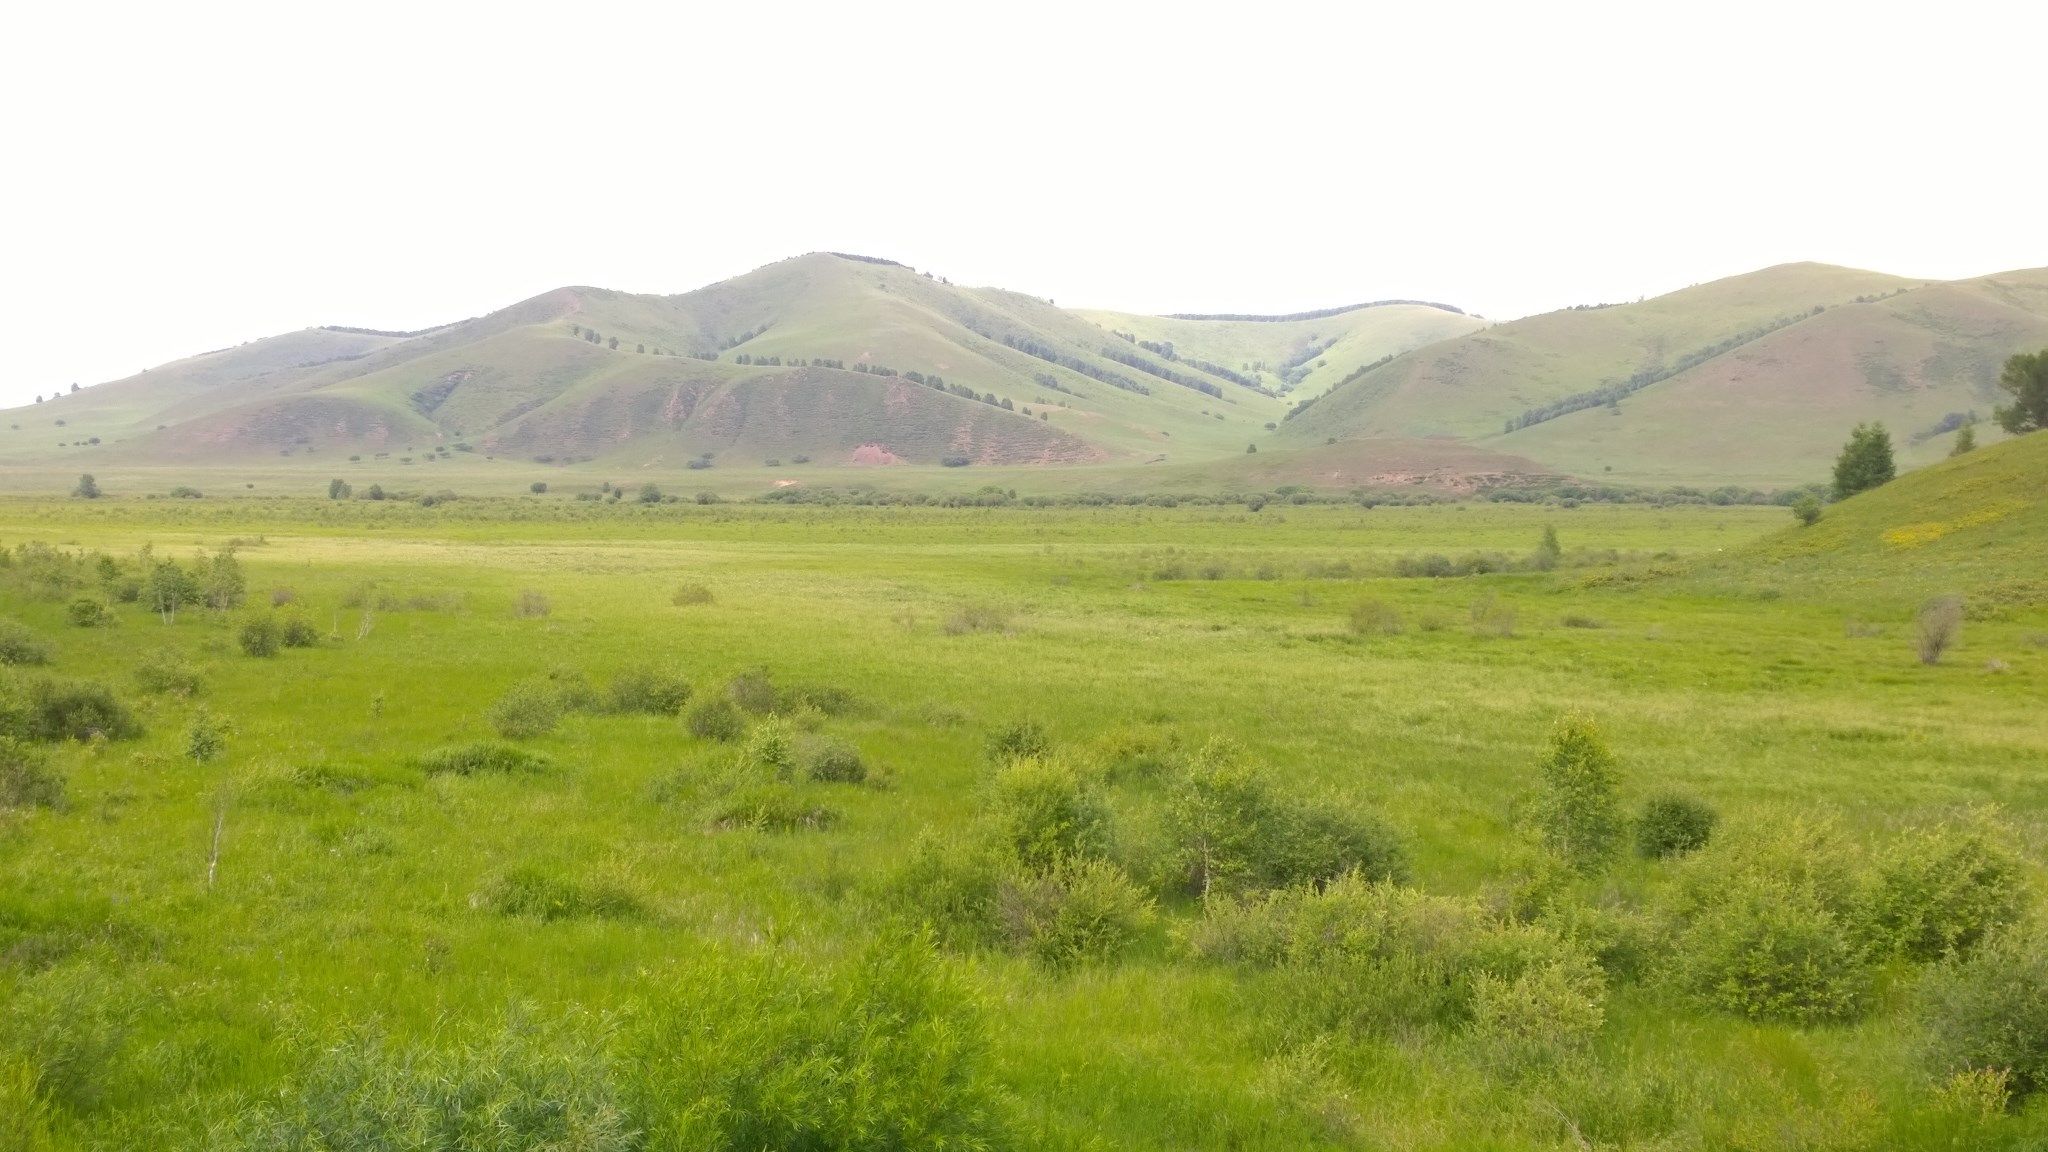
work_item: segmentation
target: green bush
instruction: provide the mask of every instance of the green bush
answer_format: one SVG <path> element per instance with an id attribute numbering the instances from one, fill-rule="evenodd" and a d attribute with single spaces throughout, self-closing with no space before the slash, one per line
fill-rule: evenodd
<path id="1" fill-rule="evenodd" d="M 2005 842 L 2005 835 L 1986 817 L 1967 822 L 1910 831 L 1893 839 L 1880 853 L 1871 881 L 1867 917 L 1876 945 L 1918 962 L 1968 952 L 1991 932 L 2018 919 L 2026 908 L 2027 890 L 2023 863 Z"/>
<path id="2" fill-rule="evenodd" d="M 248 656 L 265 658 L 275 656 L 281 646 L 281 631 L 276 620 L 268 615 L 258 615 L 245 620 L 238 631 L 237 640 L 241 651 Z"/>
<path id="3" fill-rule="evenodd" d="M 601 710 L 605 700 L 586 673 L 578 669 L 565 666 L 553 667 L 545 676 L 565 712 L 593 713 Z"/>
<path id="4" fill-rule="evenodd" d="M 1115 864 L 1099 859 L 1067 857 L 1040 873 L 1015 878 L 1004 886 L 999 902 L 1001 919 L 1012 944 L 1041 963 L 1060 968 L 1116 959 L 1154 920 L 1153 902 Z"/>
<path id="5" fill-rule="evenodd" d="M 72 600 L 67 607 L 67 618 L 74 627 L 91 628 L 105 626 L 115 622 L 107 607 L 102 601 L 88 597 L 82 597 Z"/>
<path id="6" fill-rule="evenodd" d="M 528 739 L 552 733 L 559 724 L 562 714 L 561 698 L 554 685 L 547 678 L 534 678 L 515 683 L 487 711 L 487 720 L 500 735 L 508 739 Z"/>
<path id="7" fill-rule="evenodd" d="M 1700 1001 L 1743 1015 L 1804 1023 L 1854 1017 L 1866 1007 L 1876 966 L 1863 917 L 1859 863 L 1829 823 L 1795 822 L 1751 827 L 1721 838 L 1686 859 L 1669 911 L 1675 978 Z"/>
<path id="8" fill-rule="evenodd" d="M 493 879 L 479 895 L 480 904 L 501 915 L 530 916 L 546 921 L 588 918 L 615 919 L 634 918 L 644 913 L 640 902 L 630 890 L 611 882 L 578 880 L 537 865 L 521 865 Z"/>
<path id="9" fill-rule="evenodd" d="M 857 748 L 847 741 L 823 737 L 811 737 L 799 742 L 798 756 L 805 774 L 813 781 L 841 783 L 860 783 L 867 778 L 867 769 Z"/>
<path id="10" fill-rule="evenodd" d="M 761 776 L 787 780 L 794 776 L 797 765 L 797 752 L 794 736 L 787 722 L 772 717 L 756 724 L 748 733 L 742 752 L 743 763 L 758 771 Z"/>
<path id="11" fill-rule="evenodd" d="M 1674 793 L 1665 793 L 1649 798 L 1636 822 L 1636 846 L 1638 854 L 1646 859 L 1670 858 L 1698 850 L 1708 843 L 1720 817 L 1712 807 L 1692 797 Z"/>
<path id="12" fill-rule="evenodd" d="M 768 673 L 762 669 L 750 669 L 735 676 L 728 682 L 726 694 L 733 704 L 754 715 L 765 715 L 775 712 L 779 703 L 779 696 Z"/>
<path id="13" fill-rule="evenodd" d="M 693 692 L 689 680 L 678 670 L 648 665 L 625 668 L 614 675 L 610 684 L 609 710 L 615 713 L 635 713 L 672 716 L 679 714 Z"/>
<path id="14" fill-rule="evenodd" d="M 691 734 L 701 739 L 729 742 L 739 738 L 746 731 L 746 722 L 739 710 L 727 696 L 703 696 L 688 707 L 685 717 L 685 725 Z"/>
<path id="15" fill-rule="evenodd" d="M 1532 808 L 1532 816 L 1545 848 L 1580 871 L 1598 871 L 1611 858 L 1622 832 L 1622 819 L 1617 798 L 1618 772 L 1614 759 L 1590 719 L 1571 714 L 1560 720 L 1553 732 L 1548 750 L 1539 767 L 1542 782 Z"/>
<path id="16" fill-rule="evenodd" d="M 712 804 L 709 815 L 711 824 L 720 828 L 747 828 L 761 831 L 782 832 L 829 827 L 840 815 L 835 809 L 811 799 L 789 782 L 777 778 L 741 783 L 731 787 Z"/>
<path id="17" fill-rule="evenodd" d="M 285 648 L 309 648 L 317 645 L 320 639 L 318 631 L 313 624 L 302 615 L 292 614 L 285 618 L 279 630 L 279 642 Z"/>
<path id="18" fill-rule="evenodd" d="M 1097 789 L 1083 780 L 1070 764 L 1054 759 L 1029 758 L 1013 760 L 999 770 L 992 782 L 989 812 L 999 840 L 1029 872 L 1045 873 L 1067 860 L 1101 853 L 1109 841 L 1109 813 Z"/>
<path id="19" fill-rule="evenodd" d="M 1388 636 L 1397 635 L 1403 630 L 1398 612 L 1381 601 L 1368 599 L 1359 601 L 1352 608 L 1349 619 L 1350 630 L 1355 634 L 1362 636 Z"/>
<path id="20" fill-rule="evenodd" d="M 169 649 L 159 649 L 143 656 L 134 671 L 134 678 L 139 689 L 148 694 L 168 694 L 188 697 L 198 694 L 204 684 L 199 672 L 176 651 Z"/>
<path id="21" fill-rule="evenodd" d="M 520 1020 L 485 1040 L 437 1048 L 396 1048 L 371 1027 L 302 1041 L 301 1067 L 279 1090 L 213 1130 L 211 1143 L 225 1152 L 324 1152 L 331 1149 L 489 1149 L 560 1152 L 636 1152 L 643 1146 L 624 1101 L 624 1077 L 590 1037 Z"/>
<path id="22" fill-rule="evenodd" d="M 415 758 L 415 763 L 429 775 L 440 774 L 462 775 L 530 773 L 544 771 L 552 767 L 552 760 L 547 756 L 509 744 L 486 741 L 477 741 L 433 750 Z"/>
<path id="23" fill-rule="evenodd" d="M 832 970 L 807 969 L 776 952 L 709 964 L 681 974 L 634 1023 L 622 1064 L 635 1070 L 635 1122 L 648 1148 L 751 1152 L 763 1149 L 860 1152 L 923 1148 L 983 1152 L 1015 1145 L 982 1014 L 963 987 L 922 940 L 881 942 Z"/>
<path id="24" fill-rule="evenodd" d="M 1003 725 L 990 734 L 986 746 L 987 757 L 990 763 L 999 766 L 1020 758 L 1041 758 L 1050 754 L 1052 747 L 1051 740 L 1042 726 L 1031 720 L 1017 720 Z"/>
<path id="25" fill-rule="evenodd" d="M 0 735 L 25 742 L 85 741 L 96 737 L 119 740 L 137 737 L 143 731 L 131 712 L 104 684 L 51 677 L 11 675 L 0 680 Z"/>
<path id="26" fill-rule="evenodd" d="M 52 654 L 51 646 L 25 625 L 11 619 L 0 618 L 0 666 L 16 666 L 37 665 L 46 664 Z"/>
<path id="27" fill-rule="evenodd" d="M 995 945 L 1003 940 L 998 908 L 1006 876 L 1006 863 L 992 845 L 976 838 L 944 840 L 927 831 L 914 842 L 902 866 L 889 876 L 882 887 L 881 902 L 912 924 L 923 928 L 949 947 L 964 949 Z"/>
<path id="28" fill-rule="evenodd" d="M 1182 764 L 1168 784 L 1164 813 L 1168 866 L 1188 891 L 1200 895 L 1250 891 L 1302 883 L 1323 884 L 1353 872 L 1370 881 L 1401 880 L 1407 876 L 1406 854 L 1394 833 L 1380 822 L 1329 805 L 1278 793 L 1269 778 L 1231 743 L 1214 739 Z"/>
<path id="29" fill-rule="evenodd" d="M 2048 929 L 2039 923 L 1996 931 L 1968 956 L 1950 960 L 1930 972 L 1920 991 L 1918 1014 L 1926 1036 L 1928 1061 L 1937 1072 L 1997 1071 L 2006 1073 L 2006 1087 L 2019 1099 L 2048 1088 Z"/>
<path id="30" fill-rule="evenodd" d="M 672 593 L 671 602 L 673 606 L 684 607 L 708 604 L 714 602 L 714 596 L 710 589 L 702 584 L 691 583 L 678 586 Z"/>
<path id="31" fill-rule="evenodd" d="M 40 750 L 9 736 L 0 736 L 0 808 L 40 807 L 54 809 L 63 807 L 65 799 L 65 779 L 61 771 L 51 766 Z"/>

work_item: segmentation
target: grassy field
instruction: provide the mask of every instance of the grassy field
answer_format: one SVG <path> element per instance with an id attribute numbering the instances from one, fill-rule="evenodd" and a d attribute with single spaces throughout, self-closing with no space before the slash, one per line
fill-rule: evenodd
<path id="1" fill-rule="evenodd" d="M 1833 959 L 1868 978 L 1850 1003 L 1744 1012 L 1694 974 L 1703 890 L 1803 835 L 1881 894 L 1914 830 L 1992 820 L 2012 898 L 2037 904 L 2048 837 L 2048 606 L 2020 601 L 1971 618 L 1939 664 L 1915 658 L 1916 576 L 1773 580 L 1796 541 L 1783 508 L 1515 506 L 865 510 L 471 499 L 436 507 L 256 495 L 229 500 L 0 500 L 0 603 L 49 658 L 0 675 L 101 681 L 134 712 L 140 733 L 31 748 L 65 782 L 61 803 L 0 808 L 0 1149 L 184 1147 L 301 1148 L 2026 1148 L 2048 1138 L 2048 1110 L 1922 1057 L 1927 986 L 1951 970 L 1887 936 Z M 1566 715 L 1586 716 L 1614 755 L 1622 812 L 1675 790 L 1719 811 L 1710 846 L 1675 861 L 1622 853 L 1578 872 L 1541 846 L 1545 750 Z M 1191 827 L 1230 826 L 1215 781 L 1238 781 L 1234 812 L 1269 811 L 1400 853 L 1392 889 L 1292 872 L 1269 899 L 1215 862 L 1206 895 L 1186 884 Z M 246 585 L 239 604 L 160 615 L 120 591 L 155 562 L 232 548 Z M 1257 942 L 1346 899 L 1414 929 L 1389 953 L 1309 931 L 1274 960 Z M 498 740 L 511 696 L 560 721 L 477 760 L 432 754 Z M 601 704 L 637 668 L 690 685 L 689 705 Z M 255 620 L 310 624 L 309 646 L 245 655 Z M 820 748 L 857 751 L 864 782 L 810 779 Z M 702 736 L 724 698 L 738 702 L 736 740 Z M 1436 556 L 1481 575 L 1407 578 Z M 78 627 L 78 599 L 106 604 L 107 621 Z M 111 558 L 73 564 L 26 545 Z"/>

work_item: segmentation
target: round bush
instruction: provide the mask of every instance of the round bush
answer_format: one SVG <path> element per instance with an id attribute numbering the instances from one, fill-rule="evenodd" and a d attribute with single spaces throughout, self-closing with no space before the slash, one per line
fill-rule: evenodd
<path id="1" fill-rule="evenodd" d="M 539 678 L 520 682 L 507 691 L 489 710 L 487 718 L 495 730 L 506 739 L 525 739 L 545 735 L 553 731 L 559 723 L 562 711 L 560 698 L 549 681 Z"/>
<path id="2" fill-rule="evenodd" d="M 1636 823 L 1636 845 L 1639 855 L 1647 859 L 1669 858 L 1698 850 L 1707 844 L 1719 820 L 1718 813 L 1702 801 L 1683 795 L 1666 793 L 1647 801 Z"/>
<path id="3" fill-rule="evenodd" d="M 1011 942 L 1042 963 L 1060 968 L 1113 959 L 1153 922 L 1153 901 L 1114 864 L 1100 859 L 1068 858 L 1045 874 L 1014 880 L 1005 887 L 1000 900 L 1002 922 Z"/>
<path id="4" fill-rule="evenodd" d="M 811 779 L 822 782 L 859 783 L 865 780 L 868 772 L 858 750 L 846 741 L 828 738 L 813 738 L 804 742 L 799 754 L 806 773 Z"/>
<path id="5" fill-rule="evenodd" d="M 1939 1073 L 1975 1070 L 2006 1072 L 2008 1088 L 2015 1097 L 2024 1097 L 2048 1087 L 2048 930 L 2038 924 L 1997 932 L 1967 958 L 1947 963 L 1933 971 L 1922 988 L 1919 1013 L 1926 1035 L 1928 1060 Z"/>
<path id="6" fill-rule="evenodd" d="M 680 712 L 691 695 L 691 687 L 686 677 L 678 671 L 650 666 L 637 666 L 621 670 L 615 675 L 610 685 L 610 710 L 616 713 L 638 713 L 673 716 Z"/>
<path id="7" fill-rule="evenodd" d="M 67 607 L 67 616 L 71 624 L 77 627 L 87 628 L 98 627 L 112 623 L 112 618 L 105 604 L 98 600 L 88 597 L 82 597 L 72 600 Z"/>
<path id="8" fill-rule="evenodd" d="M 0 665 L 16 666 L 45 664 L 49 659 L 53 650 L 36 633 L 18 622 L 10 619 L 0 619 Z"/>
<path id="9" fill-rule="evenodd" d="M 691 734 L 701 739 L 729 742 L 738 738 L 745 731 L 746 723 L 738 708 L 726 696 L 707 696 L 699 699 L 689 708 L 685 716 L 685 724 Z"/>
<path id="10" fill-rule="evenodd" d="M 273 657 L 281 647 L 281 631 L 276 621 L 268 616 L 256 616 L 244 621 L 237 634 L 238 644 L 244 654 L 253 657 Z"/>
<path id="11" fill-rule="evenodd" d="M 754 715 L 765 715 L 775 711 L 778 703 L 778 695 L 767 672 L 759 669 L 752 669 L 735 676 L 727 685 L 727 695 L 733 704 Z"/>
<path id="12" fill-rule="evenodd" d="M 296 648 L 306 648 L 315 646 L 319 640 L 317 629 L 303 616 L 294 614 L 286 618 L 279 630 L 279 641 L 283 647 Z"/>
<path id="13" fill-rule="evenodd" d="M 1052 743 L 1043 726 L 1031 720 L 1017 720 L 1004 725 L 991 733 L 986 746 L 988 760 L 993 764 L 1001 765 L 1017 759 L 1043 757 L 1051 752 Z"/>

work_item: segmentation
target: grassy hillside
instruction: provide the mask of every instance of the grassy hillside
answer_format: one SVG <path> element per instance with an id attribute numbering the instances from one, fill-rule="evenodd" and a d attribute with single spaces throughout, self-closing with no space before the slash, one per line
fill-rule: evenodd
<path id="1" fill-rule="evenodd" d="M 1296 320 L 1197 320 L 1089 310 L 1079 314 L 1109 331 L 1126 333 L 1140 341 L 1171 347 L 1180 359 L 1213 363 L 1248 376 L 1293 401 L 1319 395 L 1349 375 L 1384 358 L 1483 329 L 1486 321 L 1444 308 L 1404 303 L 1356 307 L 1335 315 Z"/>
<path id="2" fill-rule="evenodd" d="M 417 456 L 456 444 L 483 455 L 675 468 L 706 453 L 748 463 L 797 454 L 847 466 L 873 461 L 1008 463 L 1136 462 L 1237 452 L 1283 410 L 1264 390 L 1148 355 L 1071 314 L 1017 293 L 959 288 L 893 263 L 819 253 L 786 261 L 680 296 L 644 296 L 586 287 L 561 289 L 481 318 L 406 338 L 314 330 L 187 362 L 7 416 L 0 463 L 87 468 L 109 464 L 199 464 L 268 457 Z"/>
<path id="3" fill-rule="evenodd" d="M 1820 522 L 1808 527 L 1790 526 L 1703 569 L 1704 579 L 1761 585 L 1811 596 L 1886 597 L 1906 601 L 1953 591 L 1971 598 L 1978 614 L 2028 607 L 2048 608 L 2048 573 L 2041 565 L 2048 552 L 2048 434 L 2034 433 L 1944 461 L 1827 508 Z"/>
<path id="4" fill-rule="evenodd" d="M 1794 264 L 1713 282 L 1637 303 L 1564 310 L 1507 323 L 1408 354 L 1340 388 L 1289 423 L 1300 437 L 1406 435 L 1482 437 L 1499 433 L 1508 421 L 1565 397 L 1670 368 L 1684 358 L 1737 336 L 1809 314 L 1813 309 L 1912 286 L 1913 282 L 1885 275 L 1812 264 Z"/>
<path id="5" fill-rule="evenodd" d="M 1611 470 L 1641 479 L 1697 479 L 1709 463 L 1715 476 L 1757 484 L 1792 484 L 1820 478 L 1852 426 L 1864 420 L 1881 419 L 1892 430 L 1905 466 L 1940 461 L 1953 443 L 1952 413 L 1988 415 L 2004 397 L 1995 384 L 2004 359 L 2017 350 L 2048 347 L 2048 269 L 1928 286 L 1872 302 L 1845 304 L 1743 345 L 1608 406 L 1583 409 L 1488 440 L 1488 444 L 1585 475 Z M 1977 428 L 1981 441 L 1998 435 L 1988 421 Z"/>

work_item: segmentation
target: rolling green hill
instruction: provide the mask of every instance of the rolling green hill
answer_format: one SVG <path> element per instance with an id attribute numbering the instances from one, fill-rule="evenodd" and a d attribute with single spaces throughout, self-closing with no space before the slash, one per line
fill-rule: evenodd
<path id="1" fill-rule="evenodd" d="M 968 483 L 1016 482 L 1017 470 L 1081 469 L 1048 485 L 1244 488 L 1273 479 L 1325 487 L 1419 484 L 1459 491 L 1549 475 L 1652 484 L 1783 486 L 1820 480 L 1849 427 L 1866 419 L 1886 421 L 1909 468 L 1942 458 L 1960 422 L 1990 414 L 2000 363 L 2015 350 L 2048 346 L 2048 269 L 1933 284 L 1812 263 L 1779 266 L 1629 304 L 1580 307 L 1495 325 L 1444 305 L 1394 300 L 1287 316 L 1149 316 L 1066 309 L 1003 289 L 963 287 L 884 259 L 812 252 L 679 296 L 566 286 L 481 317 L 410 334 L 316 327 L 190 358 L 0 415 L 0 481 L 35 488 L 84 470 L 133 477 L 149 486 L 194 469 L 236 469 L 236 481 L 325 472 L 339 459 L 394 469 L 434 463 L 470 482 L 524 486 L 534 465 L 661 473 L 710 464 L 744 484 L 841 482 L 876 465 L 973 466 L 1010 471 Z"/>
<path id="2" fill-rule="evenodd" d="M 1913 599 L 1952 591 L 1967 596 L 1978 614 L 2028 606 L 2048 608 L 2048 574 L 2041 561 L 2048 553 L 2048 433 L 2036 432 L 1947 459 L 1830 507 L 1813 526 L 1792 526 L 1704 567 L 1705 578 L 1758 584 L 1821 596 Z"/>

